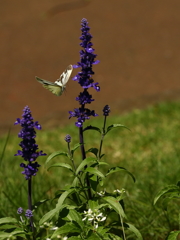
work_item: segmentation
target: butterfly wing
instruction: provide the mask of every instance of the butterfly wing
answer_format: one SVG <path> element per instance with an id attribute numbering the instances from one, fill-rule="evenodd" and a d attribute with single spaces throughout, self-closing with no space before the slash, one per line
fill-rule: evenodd
<path id="1" fill-rule="evenodd" d="M 54 94 L 58 96 L 62 95 L 63 92 L 66 86 L 65 85 L 68 81 L 72 72 L 73 68 L 72 65 L 69 65 L 65 71 L 61 74 L 59 79 L 56 80 L 58 81 L 53 82 L 55 83 L 39 78 L 40 77 L 35 77 L 37 81 L 41 83 L 42 85 L 43 83 L 43 86 Z"/>
<path id="2" fill-rule="evenodd" d="M 62 93 L 62 86 L 58 85 L 60 84 L 55 83 L 42 79 L 38 77 L 36 77 L 36 80 L 42 84 L 44 88 L 48 89 L 50 91 L 57 96 L 60 96 Z"/>
<path id="3" fill-rule="evenodd" d="M 65 86 L 69 79 L 71 75 L 73 69 L 72 65 L 69 65 L 63 73 L 61 74 L 59 79 L 56 80 L 60 82 L 61 82 L 63 87 L 65 87 Z"/>

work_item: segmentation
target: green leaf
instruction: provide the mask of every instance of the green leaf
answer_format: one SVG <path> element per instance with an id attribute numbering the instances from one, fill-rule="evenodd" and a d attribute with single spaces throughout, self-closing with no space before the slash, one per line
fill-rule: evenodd
<path id="1" fill-rule="evenodd" d="M 39 224 L 40 225 L 42 225 L 44 222 L 49 221 L 54 217 L 57 212 L 57 211 L 58 210 L 54 209 L 48 212 L 40 219 Z"/>
<path id="2" fill-rule="evenodd" d="M 102 178 L 105 178 L 105 176 L 98 170 L 92 167 L 89 167 L 85 169 L 84 172 L 88 172 L 98 176 Z"/>
<path id="3" fill-rule="evenodd" d="M 89 207 L 88 208 L 92 210 L 96 209 L 98 206 L 98 201 L 90 200 L 88 201 L 88 205 Z"/>
<path id="4" fill-rule="evenodd" d="M 62 167 L 67 169 L 71 171 L 72 173 L 73 171 L 73 170 L 71 166 L 69 164 L 65 163 L 57 163 L 55 164 L 54 164 L 47 168 L 47 170 L 48 170 L 53 167 Z"/>
<path id="5" fill-rule="evenodd" d="M 68 240 L 80 240 L 80 238 L 76 236 L 71 236 L 73 237 L 68 237 Z"/>
<path id="6" fill-rule="evenodd" d="M 0 224 L 0 229 L 6 230 L 7 229 L 15 229 L 17 226 L 14 224 L 15 225 L 11 224 L 2 224 L 1 226 Z"/>
<path id="7" fill-rule="evenodd" d="M 121 205 L 117 200 L 116 198 L 109 196 L 107 197 L 103 197 L 102 199 L 109 203 L 112 208 L 120 215 L 124 218 L 126 218 L 126 216 L 123 209 Z"/>
<path id="8" fill-rule="evenodd" d="M 72 222 L 73 223 L 68 223 L 61 227 L 56 230 L 53 234 L 51 238 L 52 239 L 57 237 L 57 235 L 69 233 L 78 233 L 82 232 L 82 229 L 79 227 L 78 227 L 77 223 L 76 225 Z"/>
<path id="9" fill-rule="evenodd" d="M 117 167 L 119 166 L 110 168 L 105 176 L 107 177 L 109 175 L 113 173 L 123 171 L 131 176 L 134 182 L 135 182 L 135 178 L 129 171 L 122 167 Z"/>
<path id="10" fill-rule="evenodd" d="M 58 203 L 56 205 L 56 210 L 61 211 L 59 210 L 63 207 L 63 203 L 67 197 L 75 192 L 77 190 L 74 188 L 70 188 L 70 189 L 66 191 L 62 194 L 58 200 Z"/>
<path id="11" fill-rule="evenodd" d="M 103 153 L 100 157 L 100 159 L 104 156 L 106 155 L 104 154 Z"/>
<path id="12" fill-rule="evenodd" d="M 86 151 L 86 153 L 90 152 L 93 153 L 97 158 L 98 150 L 97 148 L 90 148 L 90 149 Z"/>
<path id="13" fill-rule="evenodd" d="M 72 187 L 74 187 L 78 186 L 79 181 L 78 177 L 75 177 L 72 184 Z"/>
<path id="14" fill-rule="evenodd" d="M 18 223 L 18 221 L 14 218 L 8 217 L 4 217 L 6 218 L 0 218 L 0 224 L 11 223 Z"/>
<path id="15" fill-rule="evenodd" d="M 174 193 L 172 194 L 177 193 L 179 194 L 180 192 L 180 188 L 176 185 L 168 185 L 168 186 L 160 190 L 157 194 L 154 199 L 154 203 L 155 205 L 157 201 L 163 196 L 167 194 Z"/>
<path id="16" fill-rule="evenodd" d="M 76 175 L 80 173 L 79 172 L 83 169 L 84 169 L 85 166 L 91 163 L 93 163 L 97 162 L 97 158 L 91 157 L 86 157 L 88 158 L 84 159 L 78 167 L 76 171 Z"/>
<path id="17" fill-rule="evenodd" d="M 102 237 L 97 235 L 98 234 L 94 232 L 90 232 L 92 233 L 87 237 L 85 238 L 88 240 L 102 240 Z"/>
<path id="18" fill-rule="evenodd" d="M 87 126 L 86 129 L 85 127 L 83 131 L 92 130 L 94 130 L 100 133 L 101 133 L 101 129 L 97 127 L 93 126 L 89 125 L 91 126 Z"/>
<path id="19" fill-rule="evenodd" d="M 106 134 L 111 130 L 115 128 L 122 127 L 127 129 L 131 131 L 130 129 L 125 126 L 121 124 L 113 124 L 109 126 L 108 125 L 106 133 L 104 134 Z"/>
<path id="20" fill-rule="evenodd" d="M 41 200 L 37 202 L 33 205 L 33 209 L 35 209 L 42 204 L 50 200 L 48 199 L 45 199 Z"/>
<path id="21" fill-rule="evenodd" d="M 70 209 L 69 212 L 68 216 L 66 217 L 72 222 L 73 221 L 77 223 L 78 223 L 78 224 L 81 228 L 82 230 L 84 227 L 84 221 L 83 223 L 81 214 L 74 209 Z"/>
<path id="22" fill-rule="evenodd" d="M 122 238 L 114 234 L 110 233 L 108 233 L 108 238 L 109 236 L 108 240 L 124 240 Z"/>
<path id="23" fill-rule="evenodd" d="M 108 163 L 100 161 L 98 164 L 99 166 L 104 165 L 110 165 Z"/>
<path id="24" fill-rule="evenodd" d="M 1 240 L 6 239 L 7 240 L 11 234 L 11 233 L 0 232 L 0 238 Z"/>
<path id="25" fill-rule="evenodd" d="M 176 185 L 179 187 L 180 187 L 180 181 L 178 181 Z"/>
<path id="26" fill-rule="evenodd" d="M 142 236 L 138 229 L 136 227 L 129 223 L 125 223 L 127 224 L 129 228 L 127 229 L 129 230 L 135 234 L 137 238 L 135 239 L 139 240 L 143 240 Z"/>
<path id="27" fill-rule="evenodd" d="M 72 149 L 74 151 L 79 148 L 82 144 L 81 143 L 77 143 L 77 145 L 76 143 Z"/>
<path id="28" fill-rule="evenodd" d="M 99 183 L 97 176 L 93 175 L 89 178 L 90 184 L 90 185 L 93 191 L 96 192 L 97 191 L 97 187 Z"/>
<path id="29" fill-rule="evenodd" d="M 68 154 L 65 152 L 64 152 L 59 151 L 55 152 L 51 154 L 50 154 L 45 163 L 46 164 L 55 157 L 58 156 L 62 155 L 68 157 Z"/>
<path id="30" fill-rule="evenodd" d="M 77 145 L 76 143 L 71 151 L 72 157 L 74 153 L 82 144 L 78 143 Z"/>
<path id="31" fill-rule="evenodd" d="M 170 232 L 170 234 L 168 236 L 167 240 L 177 240 L 177 238 L 180 233 L 180 231 L 172 231 L 174 232 Z"/>
<path id="32" fill-rule="evenodd" d="M 108 235 L 106 233 L 111 229 L 106 227 L 105 228 L 102 226 L 98 226 L 98 228 L 96 230 L 97 233 L 104 237 Z M 105 237 L 105 239 L 106 239 L 106 238 Z"/>
<path id="33" fill-rule="evenodd" d="M 18 236 L 25 237 L 25 232 L 21 230 L 14 230 L 14 231 L 10 233 L 0 232 L 0 238 L 1 240 L 10 238 L 10 237 L 14 236 Z"/>

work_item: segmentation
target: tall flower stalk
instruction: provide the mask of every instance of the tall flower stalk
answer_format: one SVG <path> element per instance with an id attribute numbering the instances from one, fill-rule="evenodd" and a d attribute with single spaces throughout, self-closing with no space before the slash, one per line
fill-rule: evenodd
<path id="1" fill-rule="evenodd" d="M 92 37 L 92 36 L 89 31 L 91 29 L 88 25 L 87 19 L 83 18 L 81 22 L 81 27 L 82 25 L 81 31 L 82 33 L 80 39 L 81 40 L 80 47 L 81 45 L 82 49 L 80 52 L 80 62 L 73 66 L 75 68 L 81 68 L 81 70 L 73 79 L 73 80 L 78 82 L 81 86 L 84 89 L 80 93 L 78 97 L 76 97 L 76 101 L 78 101 L 80 106 L 79 108 L 74 109 L 74 111 L 70 111 L 70 118 L 72 117 L 76 117 L 77 121 L 75 123 L 76 126 L 79 127 L 79 139 L 81 146 L 81 150 L 82 160 L 86 159 L 86 155 L 84 145 L 83 128 L 83 124 L 85 120 L 90 119 L 90 116 L 98 116 L 95 112 L 94 110 L 91 110 L 85 106 L 95 100 L 91 97 L 93 96 L 89 94 L 88 89 L 92 87 L 93 88 L 97 91 L 100 91 L 100 88 L 97 82 L 95 83 L 92 77 L 94 74 L 92 67 L 93 64 L 96 64 L 100 61 L 94 59 L 98 55 L 94 54 L 94 50 L 92 47 L 93 45 L 91 41 Z M 91 198 L 90 185 L 88 177 L 87 178 L 88 193 L 90 199 Z"/>
<path id="2" fill-rule="evenodd" d="M 103 107 L 104 122 L 102 130 L 101 138 L 99 151 L 98 158 L 100 161 L 101 155 L 102 147 L 105 134 L 106 134 L 106 127 L 105 129 L 106 125 L 106 119 L 108 115 L 109 117 L 110 109 L 109 105 L 105 105 L 104 109 Z"/>
<path id="3" fill-rule="evenodd" d="M 23 150 L 18 150 L 16 155 L 14 156 L 21 156 L 27 163 L 28 164 L 22 163 L 19 166 L 25 169 L 22 172 L 23 175 L 25 175 L 25 178 L 28 182 L 28 210 L 26 211 L 26 215 L 30 220 L 30 222 L 32 230 L 33 230 L 32 199 L 32 179 L 31 181 L 32 176 L 35 176 L 40 166 L 36 160 L 39 156 L 42 156 L 47 155 L 41 151 L 38 151 L 38 145 L 37 145 L 35 140 L 36 134 L 35 128 L 39 130 L 41 129 L 41 125 L 36 121 L 35 123 L 33 120 L 30 109 L 27 105 L 23 110 L 22 119 L 18 118 L 17 119 L 15 123 L 14 122 L 15 125 L 20 124 L 22 128 L 18 135 L 19 138 L 23 138 L 19 145 L 22 149 Z"/>

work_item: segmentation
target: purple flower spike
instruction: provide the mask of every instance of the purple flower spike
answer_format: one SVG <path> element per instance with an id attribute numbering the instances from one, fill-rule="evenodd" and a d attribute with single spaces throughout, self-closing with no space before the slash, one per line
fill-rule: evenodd
<path id="1" fill-rule="evenodd" d="M 71 141 L 71 136 L 68 134 L 66 135 L 64 140 L 68 143 L 72 142 Z"/>
<path id="2" fill-rule="evenodd" d="M 82 34 L 80 38 L 81 42 L 80 45 L 83 49 L 80 52 L 80 62 L 79 62 L 75 65 L 73 65 L 73 68 L 81 68 L 81 70 L 73 79 L 73 80 L 78 82 L 81 86 L 83 88 L 83 92 L 80 93 L 78 97 L 76 97 L 76 101 L 78 101 L 81 106 L 82 107 L 74 109 L 74 112 L 70 111 L 70 116 L 69 118 L 73 117 L 77 117 L 77 122 L 74 124 L 78 127 L 82 127 L 85 120 L 90 118 L 90 116 L 98 116 L 95 112 L 85 108 L 85 104 L 90 104 L 95 99 L 92 99 L 92 94 L 91 96 L 88 92 L 88 88 L 93 87 L 96 91 L 100 91 L 100 86 L 99 88 L 98 83 L 94 83 L 94 81 L 91 76 L 95 74 L 94 73 L 92 69 L 92 65 L 100 62 L 94 58 L 98 55 L 94 54 L 94 50 L 92 47 L 93 45 L 91 41 L 92 37 L 92 36 L 89 32 L 90 28 L 86 19 L 84 17 L 81 22 L 81 23 L 82 29 L 81 27 Z"/>
<path id="3" fill-rule="evenodd" d="M 33 217 L 32 211 L 28 209 L 27 209 L 25 213 L 25 215 L 28 219 L 29 218 Z"/>
<path id="4" fill-rule="evenodd" d="M 17 211 L 18 214 L 22 214 L 24 210 L 23 209 L 22 207 L 19 207 Z"/>
<path id="5" fill-rule="evenodd" d="M 103 110 L 103 115 L 105 116 L 109 116 L 110 110 L 110 109 L 109 105 L 106 105 Z"/>
<path id="6" fill-rule="evenodd" d="M 26 179 L 30 179 L 33 176 L 35 176 L 39 166 L 41 166 L 36 162 L 37 157 L 47 155 L 41 151 L 36 151 L 38 150 L 38 146 L 35 141 L 36 133 L 34 129 L 35 128 L 39 130 L 41 129 L 41 125 L 36 121 L 35 123 L 33 120 L 30 109 L 27 105 L 23 111 L 22 119 L 18 118 L 17 119 L 15 123 L 16 124 L 20 124 L 22 128 L 18 135 L 18 137 L 22 138 L 23 139 L 20 143 L 19 145 L 21 146 L 22 150 L 18 150 L 16 155 L 14 156 L 22 156 L 22 159 L 23 157 L 25 161 L 28 161 L 28 164 L 21 163 L 20 166 L 24 168 L 24 171 L 21 173 L 24 174 Z"/>

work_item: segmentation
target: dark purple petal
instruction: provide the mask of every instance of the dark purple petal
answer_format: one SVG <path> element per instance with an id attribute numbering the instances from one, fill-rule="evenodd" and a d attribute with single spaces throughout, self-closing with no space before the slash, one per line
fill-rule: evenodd
<path id="1" fill-rule="evenodd" d="M 94 111 L 92 111 L 86 108 L 85 107 L 86 104 L 90 104 L 94 100 L 90 94 L 88 92 L 88 88 L 93 88 L 97 91 L 100 91 L 100 86 L 99 88 L 98 83 L 94 83 L 94 81 L 92 77 L 93 74 L 94 76 L 94 72 L 92 69 L 93 64 L 97 64 L 99 61 L 94 59 L 98 55 L 94 54 L 94 50 L 92 42 L 91 43 L 92 36 L 89 32 L 90 28 L 86 19 L 84 17 L 81 22 L 81 29 L 82 33 L 80 38 L 81 42 L 80 45 L 82 48 L 80 51 L 80 61 L 75 65 L 73 65 L 73 68 L 81 68 L 81 70 L 77 75 L 73 77 L 73 80 L 78 82 L 83 89 L 83 90 L 76 99 L 79 103 L 81 107 L 79 108 L 74 109 L 74 111 L 69 111 L 70 116 L 69 117 L 69 118 L 74 117 L 78 118 L 75 124 L 78 127 L 82 127 L 84 122 L 92 116 L 97 116 Z"/>
<path id="2" fill-rule="evenodd" d="M 24 208 L 20 207 L 17 209 L 17 212 L 18 214 L 22 214 L 24 210 L 22 209 Z"/>
<path id="3" fill-rule="evenodd" d="M 72 142 L 71 141 L 71 136 L 68 134 L 66 135 L 64 140 L 68 143 Z"/>
<path id="4" fill-rule="evenodd" d="M 104 116 L 108 116 L 110 112 L 110 108 L 109 105 L 106 105 L 103 109 L 103 114 Z"/>
<path id="5" fill-rule="evenodd" d="M 26 179 L 30 179 L 38 170 L 37 168 L 40 166 L 37 162 L 33 163 L 32 162 L 36 161 L 37 157 L 47 155 L 41 151 L 38 151 L 38 146 L 35 141 L 36 135 L 34 128 L 41 129 L 41 125 L 36 121 L 35 123 L 33 120 L 30 109 L 27 105 L 23 110 L 22 119 L 18 118 L 16 122 L 20 123 L 22 128 L 18 135 L 18 137 L 22 138 L 22 140 L 19 145 L 22 149 L 23 150 L 18 150 L 16 155 L 14 156 L 21 156 L 25 159 L 24 160 L 29 162 L 30 163 L 26 165 L 22 163 L 21 164 L 20 166 L 24 168 L 24 170 L 21 174 L 25 174 Z"/>
<path id="6" fill-rule="evenodd" d="M 25 215 L 28 219 L 29 218 L 33 217 L 32 211 L 28 209 L 27 209 L 25 213 Z"/>
<path id="7" fill-rule="evenodd" d="M 16 123 L 15 121 L 14 125 L 20 124 L 21 121 L 20 118 L 17 118 Z"/>

